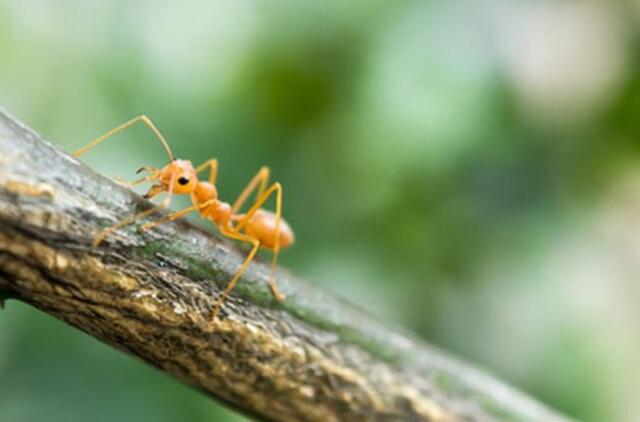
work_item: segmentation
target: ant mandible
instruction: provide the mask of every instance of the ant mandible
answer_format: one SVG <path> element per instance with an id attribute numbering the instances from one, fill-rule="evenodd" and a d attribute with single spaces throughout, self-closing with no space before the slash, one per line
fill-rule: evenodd
<path id="1" fill-rule="evenodd" d="M 253 246 L 242 264 L 230 281 L 216 303 L 211 316 L 214 320 L 232 289 L 255 256 L 260 247 L 273 251 L 271 270 L 268 284 L 275 299 L 279 301 L 284 300 L 284 295 L 278 291 L 275 281 L 275 271 L 280 250 L 292 245 L 294 241 L 294 233 L 282 216 L 282 186 L 276 182 L 267 187 L 271 170 L 265 166 L 261 168 L 231 205 L 218 199 L 216 184 L 218 169 L 218 159 L 212 159 L 194 168 L 192 161 L 176 159 L 164 137 L 148 117 L 142 114 L 112 129 L 73 153 L 76 158 L 117 133 L 139 122 L 146 125 L 160 142 L 168 155 L 169 163 L 161 169 L 147 166 L 139 169 L 137 173 L 148 172 L 147 176 L 125 184 L 131 186 L 150 181 L 152 185 L 144 196 L 147 200 L 166 191 L 167 196 L 161 205 L 139 213 L 101 231 L 94 240 L 93 246 L 97 247 L 112 232 L 169 206 L 173 195 L 190 195 L 193 205 L 141 226 L 140 230 L 145 231 L 163 223 L 174 220 L 191 212 L 198 211 L 201 217 L 209 220 L 217 226 L 221 234 L 229 238 L 249 243 Z M 256 200 L 245 214 L 237 213 L 257 187 Z M 276 213 L 261 208 L 274 193 L 276 197 Z M 208 181 L 198 181 L 197 174 L 209 169 Z"/>

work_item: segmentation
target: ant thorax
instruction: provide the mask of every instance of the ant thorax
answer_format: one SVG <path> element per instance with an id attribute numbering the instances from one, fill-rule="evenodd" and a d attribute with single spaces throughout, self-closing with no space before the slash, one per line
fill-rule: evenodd
<path id="1" fill-rule="evenodd" d="M 231 207 L 228 203 L 218 200 L 214 200 L 214 201 L 200 209 L 200 214 L 204 217 L 212 220 L 218 225 L 227 226 L 231 220 Z"/>
<path id="2" fill-rule="evenodd" d="M 217 189 L 214 185 L 208 182 L 198 182 L 196 187 L 192 195 L 193 195 L 194 199 L 194 203 L 203 203 L 218 198 L 218 194 Z"/>

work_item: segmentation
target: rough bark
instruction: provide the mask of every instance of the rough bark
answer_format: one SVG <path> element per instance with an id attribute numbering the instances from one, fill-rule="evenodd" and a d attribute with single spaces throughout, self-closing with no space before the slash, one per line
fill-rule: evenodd
<path id="1" fill-rule="evenodd" d="M 138 357 L 203 392 L 259 419 L 286 421 L 312 421 L 399 420 L 405 421 L 494 420 L 566 420 L 561 416 L 511 388 L 396 329 L 391 328 L 341 300 L 326 294 L 281 269 L 277 281 L 288 297 L 283 304 L 275 303 L 266 286 L 267 265 L 253 263 L 224 307 L 217 322 L 211 322 L 212 304 L 242 260 L 242 253 L 227 242 L 184 221 L 164 225 L 143 235 L 138 233 L 139 224 L 118 231 L 99 247 L 93 249 L 90 243 L 100 229 L 151 206 L 149 202 L 95 172 L 54 147 L 6 114 L 0 111 L 0 300 L 12 297 L 28 303 L 117 348 Z"/>

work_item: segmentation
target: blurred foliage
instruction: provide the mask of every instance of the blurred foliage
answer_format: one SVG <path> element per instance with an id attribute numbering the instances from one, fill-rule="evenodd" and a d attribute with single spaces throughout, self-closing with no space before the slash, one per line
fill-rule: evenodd
<path id="1" fill-rule="evenodd" d="M 285 187 L 285 215 L 296 231 L 298 243 L 282 256 L 282 263 L 315 282 L 473 362 L 573 416 L 586 421 L 637 420 L 640 383 L 639 242 L 640 181 L 638 140 L 640 136 L 640 8 L 632 2 L 522 2 L 506 0 L 412 2 L 384 0 L 361 2 L 322 1 L 190 0 L 181 2 L 37 0 L 21 2 L 0 0 L 0 97 L 2 106 L 69 152 L 131 116 L 147 113 L 166 135 L 178 155 L 198 162 L 217 156 L 221 164 L 219 184 L 222 197 L 232 199 L 263 163 Z M 14 301 L 0 315 L 0 422 L 92 420 L 193 421 L 242 419 L 144 365 Z M 111 176 L 128 176 L 142 164 L 161 165 L 166 158 L 145 128 L 135 128 L 91 152 L 83 159 L 98 171 Z"/>

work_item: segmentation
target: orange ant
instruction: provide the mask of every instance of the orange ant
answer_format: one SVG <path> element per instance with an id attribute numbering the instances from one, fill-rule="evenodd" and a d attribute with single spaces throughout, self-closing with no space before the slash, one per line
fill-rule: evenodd
<path id="1" fill-rule="evenodd" d="M 223 236 L 252 244 L 251 250 L 216 302 L 212 316 L 214 321 L 223 303 L 241 276 L 255 256 L 260 247 L 273 251 L 271 272 L 268 284 L 275 299 L 279 301 L 284 300 L 284 295 L 278 291 L 275 282 L 275 273 L 277 261 L 280 250 L 294 244 L 294 232 L 281 216 L 282 200 L 282 186 L 276 182 L 267 187 L 270 171 L 268 167 L 263 166 L 247 185 L 232 205 L 218 199 L 216 183 L 219 162 L 214 158 L 194 168 L 191 161 L 176 159 L 164 137 L 148 117 L 142 114 L 112 129 L 73 153 L 76 158 L 113 135 L 139 122 L 144 123 L 155 135 L 167 153 L 170 162 L 161 169 L 150 167 L 141 167 L 137 173 L 148 172 L 146 176 L 125 184 L 131 186 L 150 181 L 152 185 L 144 197 L 149 199 L 165 191 L 167 196 L 160 206 L 139 213 L 101 231 L 94 240 L 93 247 L 97 246 L 114 231 L 169 206 L 172 196 L 189 194 L 193 205 L 185 209 L 167 215 L 153 222 L 142 225 L 139 230 L 145 231 L 163 223 L 174 220 L 191 212 L 198 211 L 200 216 L 213 222 Z M 256 188 L 258 189 L 255 202 L 245 214 L 237 213 Z M 260 208 L 275 192 L 276 198 L 276 213 Z M 209 168 L 209 181 L 199 181 L 197 175 Z"/>

